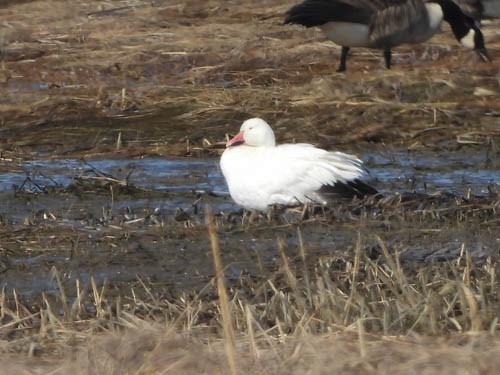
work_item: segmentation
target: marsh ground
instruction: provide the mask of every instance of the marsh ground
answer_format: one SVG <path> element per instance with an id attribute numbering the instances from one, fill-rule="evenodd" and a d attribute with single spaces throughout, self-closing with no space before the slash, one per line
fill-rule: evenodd
<path id="1" fill-rule="evenodd" d="M 318 31 L 280 24 L 290 1 L 67 1 L 11 1 L 0 6 L 0 122 L 1 176 L 17 171 L 27 174 L 24 183 L 1 191 L 0 234 L 1 309 L 0 349 L 6 361 L 0 373 L 155 373 L 230 372 L 226 360 L 236 353 L 237 365 L 251 373 L 378 373 L 447 373 L 489 373 L 498 367 L 498 311 L 499 207 L 498 186 L 500 123 L 498 48 L 500 44 L 498 20 L 482 25 L 494 63 L 481 63 L 474 53 L 460 48 L 446 29 L 426 44 L 395 48 L 394 69 L 384 70 L 379 51 L 353 49 L 346 74 L 335 73 L 339 50 Z M 375 173 L 372 181 L 385 195 L 379 200 L 340 202 L 330 210 L 304 218 L 293 211 L 270 222 L 263 218 L 249 226 L 229 199 L 212 187 L 175 189 L 141 186 L 140 160 L 151 158 L 216 162 L 227 133 L 235 133 L 243 119 L 259 115 L 273 124 L 281 141 L 303 141 L 358 154 L 369 153 L 368 168 L 388 170 L 405 159 L 412 172 L 384 179 Z M 231 350 L 221 344 L 228 331 L 221 318 L 221 304 L 214 280 L 212 248 L 205 224 L 204 204 L 213 206 L 236 338 Z M 76 171 L 68 183 L 57 183 L 55 175 L 33 174 L 36 162 L 92 160 Z M 123 160 L 140 166 L 103 171 L 92 164 L 97 160 Z M 181 186 L 207 181 L 207 174 L 192 170 L 179 176 Z M 446 185 L 435 184 L 435 177 L 459 170 Z"/>

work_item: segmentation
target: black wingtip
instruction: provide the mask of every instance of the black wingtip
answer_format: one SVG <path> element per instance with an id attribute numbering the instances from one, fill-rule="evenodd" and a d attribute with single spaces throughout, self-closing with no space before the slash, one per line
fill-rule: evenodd
<path id="1" fill-rule="evenodd" d="M 345 182 L 338 182 L 333 185 L 325 185 L 320 189 L 320 193 L 327 195 L 333 195 L 338 197 L 347 198 L 354 198 L 352 197 L 363 198 L 372 195 L 377 195 L 378 191 L 373 187 L 358 179 L 353 180 Z"/>
<path id="2" fill-rule="evenodd" d="M 378 191 L 373 187 L 369 185 L 358 179 L 353 180 L 355 181 L 351 181 L 347 183 L 354 189 L 364 196 L 369 195 L 374 195 L 378 194 Z"/>

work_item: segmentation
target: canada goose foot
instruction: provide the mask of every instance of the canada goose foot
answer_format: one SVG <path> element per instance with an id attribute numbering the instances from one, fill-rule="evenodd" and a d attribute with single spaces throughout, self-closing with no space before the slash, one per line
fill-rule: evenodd
<path id="1" fill-rule="evenodd" d="M 484 62 L 491 62 L 493 61 L 486 48 L 479 48 L 474 50 Z"/>

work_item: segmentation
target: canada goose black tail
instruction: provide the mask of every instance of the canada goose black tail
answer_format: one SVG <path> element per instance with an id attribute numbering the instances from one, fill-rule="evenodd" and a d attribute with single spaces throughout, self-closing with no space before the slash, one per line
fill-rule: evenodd
<path id="1" fill-rule="evenodd" d="M 328 22 L 334 21 L 341 22 L 349 22 L 365 24 L 369 24 L 371 16 L 371 12 L 366 9 L 356 7 L 338 0 L 307 0 L 302 3 L 295 5 L 286 12 L 286 17 L 283 24 L 298 24 L 307 27 L 320 26 Z"/>
<path id="2" fill-rule="evenodd" d="M 379 194 L 377 190 L 371 186 L 358 179 L 353 180 L 345 182 L 338 182 L 333 185 L 325 185 L 321 188 L 319 192 L 324 196 L 333 196 L 345 198 L 351 198 L 355 197 L 362 198 L 366 196 Z"/>

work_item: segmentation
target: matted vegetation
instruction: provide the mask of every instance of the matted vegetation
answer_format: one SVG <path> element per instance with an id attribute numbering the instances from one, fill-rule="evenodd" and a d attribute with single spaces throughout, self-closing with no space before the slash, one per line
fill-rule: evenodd
<path id="1" fill-rule="evenodd" d="M 53 262 L 51 273 L 54 289 L 40 298 L 3 291 L 1 298 L 3 352 L 16 354 L 9 370 L 44 371 L 87 373 L 190 373 L 194 371 L 231 373 L 228 358 L 235 369 L 250 373 L 291 373 L 338 371 L 395 373 L 423 368 L 432 373 L 453 373 L 465 365 L 469 373 L 487 373 L 497 366 L 499 293 L 498 246 L 495 234 L 498 228 L 498 197 L 464 199 L 448 195 L 388 196 L 380 200 L 352 201 L 304 219 L 301 212 L 278 215 L 279 222 L 269 222 L 265 217 L 259 222 L 242 224 L 242 216 L 191 214 L 191 225 L 159 225 L 171 219 L 157 213 L 156 221 L 127 220 L 111 211 L 108 220 L 97 222 L 90 217 L 84 228 L 77 222 L 71 227 L 55 213 L 37 219 L 39 230 L 12 230 L 20 225 L 3 224 L 4 247 L 13 249 L 12 244 L 20 241 L 37 253 L 69 253 L 76 261 Z M 109 259 L 101 268 L 136 262 L 154 249 L 153 244 L 167 253 L 155 255 L 157 263 L 164 257 L 176 258 L 177 267 L 196 268 L 198 273 L 190 287 L 175 285 L 176 276 L 171 281 L 145 274 L 120 281 L 115 277 L 101 284 L 92 277 L 85 283 L 70 276 L 74 267 L 87 267 L 79 254 L 92 254 L 96 261 Z M 334 243 L 324 248 L 317 245 L 317 233 L 327 230 L 335 236 L 356 233 L 343 249 Z M 98 242 L 83 238 L 92 228 L 100 232 L 100 247 L 110 245 L 129 260 L 97 256 L 104 250 L 94 247 Z M 201 257 L 201 263 L 170 252 L 175 239 L 190 237 L 190 257 Z M 240 241 L 258 237 L 270 238 L 270 249 L 260 246 L 253 250 Z M 462 243 L 455 240 L 465 225 L 469 229 Z M 210 250 L 214 253 L 217 271 L 211 271 Z M 31 359 L 21 366 L 20 353 Z M 476 361 L 482 362 L 479 370 L 474 367 Z M 207 232 L 206 217 L 212 224 Z M 63 360 L 70 353 L 72 360 Z M 37 358 L 55 361 L 41 362 Z"/>
<path id="2" fill-rule="evenodd" d="M 147 4 L 130 0 L 106 2 L 94 1 L 44 0 L 11 5 L 0 10 L 2 61 L 0 72 L 1 88 L 2 151 L 5 157 L 26 156 L 42 150 L 59 154 L 113 152 L 117 134 L 121 131 L 124 149 L 134 153 L 182 153 L 178 142 L 188 137 L 195 144 L 208 137 L 220 139 L 221 133 L 234 131 L 241 121 L 251 116 L 261 116 L 276 127 L 279 136 L 287 140 L 300 139 L 326 145 L 360 142 L 400 142 L 404 144 L 434 144 L 443 138 L 463 143 L 486 144 L 491 137 L 498 143 L 498 61 L 488 64 L 480 62 L 474 52 L 461 49 L 447 28 L 427 44 L 396 47 L 394 69 L 384 70 L 379 51 L 354 49 L 347 74 L 334 73 L 340 49 L 326 40 L 319 30 L 281 24 L 290 2 L 284 0 L 239 2 L 158 0 Z M 497 21 L 484 25 L 487 46 L 495 59 L 499 44 Z"/>
<path id="3" fill-rule="evenodd" d="M 0 373 L 55 374 L 258 373 L 356 373 L 490 374 L 499 368 L 499 198 L 494 189 L 487 196 L 460 196 L 446 192 L 436 194 L 390 193 L 381 198 L 343 202 L 324 212 L 290 211 L 249 223 L 240 212 L 223 211 L 206 216 L 202 207 L 220 205 L 224 197 L 192 193 L 193 205 L 174 214 L 156 209 L 155 200 L 175 199 L 175 193 L 141 190 L 125 179 L 95 173 L 77 176 L 71 186 L 42 186 L 28 180 L 13 193 L 1 193 L 6 209 L 0 213 L 0 278 L 16 274 L 43 284 L 31 293 L 4 288 L 0 296 Z M 418 152 L 484 152 L 487 168 L 498 169 L 499 126 L 498 21 L 484 23 L 487 47 L 495 60 L 491 65 L 479 62 L 473 52 L 462 50 L 447 30 L 423 45 L 395 48 L 394 69 L 385 71 L 379 52 L 355 48 L 346 74 L 335 74 L 339 50 L 316 30 L 282 25 L 283 13 L 292 3 L 284 0 L 220 1 L 97 1 L 41 0 L 7 2 L 0 9 L 0 152 L 0 169 L 11 170 L 19 160 L 47 157 L 72 157 L 116 154 L 135 157 L 150 154 L 214 156 L 226 133 L 232 133 L 246 117 L 261 116 L 273 124 L 281 140 L 301 140 L 354 152 L 363 148 L 396 145 Z M 122 203 L 131 197 L 148 202 L 131 208 Z"/>

